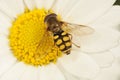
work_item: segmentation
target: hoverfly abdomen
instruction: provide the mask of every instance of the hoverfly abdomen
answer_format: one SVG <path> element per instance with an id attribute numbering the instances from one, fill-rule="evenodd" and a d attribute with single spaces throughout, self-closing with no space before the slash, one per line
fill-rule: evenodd
<path id="1" fill-rule="evenodd" d="M 67 54 L 70 54 L 71 48 L 72 46 L 71 39 L 68 33 L 64 32 L 63 30 L 59 30 L 56 34 L 55 32 L 53 38 L 54 36 L 54 39 L 55 45 L 63 52 Z"/>

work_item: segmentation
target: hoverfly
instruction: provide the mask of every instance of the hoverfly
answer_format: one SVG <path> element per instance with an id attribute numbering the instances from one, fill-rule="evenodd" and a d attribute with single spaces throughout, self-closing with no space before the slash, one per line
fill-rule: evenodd
<path id="1" fill-rule="evenodd" d="M 54 13 L 52 13 L 48 14 L 45 18 L 44 21 L 47 25 L 47 31 L 48 31 L 52 32 L 53 36 L 53 39 L 55 44 L 60 50 L 61 51 L 66 54 L 70 54 L 72 46 L 73 43 L 76 47 L 80 48 L 81 47 L 77 45 L 72 42 L 72 34 L 79 35 L 79 36 L 83 34 L 89 34 L 93 32 L 93 29 L 84 25 L 79 25 L 73 24 L 58 20 L 57 17 L 58 16 Z"/>

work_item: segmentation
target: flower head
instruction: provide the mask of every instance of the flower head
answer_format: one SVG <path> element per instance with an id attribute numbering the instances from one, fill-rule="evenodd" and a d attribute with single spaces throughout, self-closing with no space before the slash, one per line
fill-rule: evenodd
<path id="1" fill-rule="evenodd" d="M 92 79 L 96 77 L 99 72 L 101 68 L 108 67 L 113 63 L 115 57 L 111 53 L 115 51 L 110 49 L 119 45 L 120 33 L 114 26 L 118 25 L 120 21 L 119 19 L 112 21 L 111 16 L 111 15 L 120 13 L 120 10 L 115 13 L 112 12 L 117 10 L 115 9 L 120 9 L 120 7 L 113 7 L 114 0 L 94 0 L 90 1 L 86 0 L 50 0 L 52 1 L 46 0 L 18 0 L 20 1 L 14 0 L 1 0 L 0 3 L 0 75 L 0 79 L 3 80 L 9 80 L 7 79 L 14 80 L 19 79 L 23 80 L 27 79 L 32 80 L 38 79 L 45 80 L 49 79 L 50 80 L 59 80 L 57 79 L 63 80 L 84 79 Z M 50 10 L 54 13 L 60 16 L 60 20 L 65 22 L 89 26 L 95 30 L 94 34 L 83 36 L 79 36 L 73 35 L 72 42 L 81 46 L 81 48 L 77 48 L 73 45 L 71 52 L 72 53 L 68 55 L 64 55 L 62 51 L 54 44 L 53 35 L 47 31 L 47 26 L 44 22 L 44 18 L 48 15 Z M 111 18 L 108 20 L 109 16 Z M 115 17 L 116 19 L 116 16 L 112 16 Z"/>

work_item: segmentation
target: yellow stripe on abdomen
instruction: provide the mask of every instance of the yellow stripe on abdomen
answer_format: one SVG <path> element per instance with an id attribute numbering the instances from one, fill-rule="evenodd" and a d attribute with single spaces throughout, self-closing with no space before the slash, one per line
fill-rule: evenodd
<path id="1" fill-rule="evenodd" d="M 60 39 L 58 39 L 56 43 L 56 45 L 60 45 L 63 41 Z"/>

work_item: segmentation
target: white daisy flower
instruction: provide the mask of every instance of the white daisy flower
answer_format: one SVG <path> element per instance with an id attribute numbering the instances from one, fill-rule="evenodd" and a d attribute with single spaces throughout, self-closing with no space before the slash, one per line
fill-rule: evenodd
<path id="1" fill-rule="evenodd" d="M 0 80 L 56 80 L 78 80 L 82 79 L 87 80 L 89 79 L 94 80 L 99 80 L 103 79 L 107 80 L 115 80 L 119 73 L 118 69 L 118 65 L 112 65 L 116 58 L 119 60 L 117 56 L 120 48 L 120 32 L 118 28 L 120 21 L 119 17 L 120 11 L 120 6 L 113 6 L 115 0 L 59 0 L 5 0 L 0 0 Z M 50 9 L 54 13 L 59 15 L 61 20 L 67 22 L 76 24 L 80 24 L 84 25 L 89 26 L 94 29 L 94 33 L 90 35 L 82 36 L 78 38 L 78 36 L 73 36 L 73 40 L 75 44 L 80 44 L 81 48 L 77 48 L 75 47 L 71 50 L 71 54 L 65 55 L 60 51 L 58 47 L 54 46 L 54 43 L 49 33 L 45 33 L 46 27 L 44 23 L 44 19 Z M 41 41 L 41 44 L 38 51 L 37 47 Z M 114 73 L 109 71 L 115 69 Z M 46 52 L 48 55 L 43 56 Z M 112 78 L 108 79 L 110 75 Z M 106 68 L 105 70 L 101 68 Z M 109 73 L 109 75 L 105 75 Z M 116 75 L 111 75 L 114 74 Z"/>

